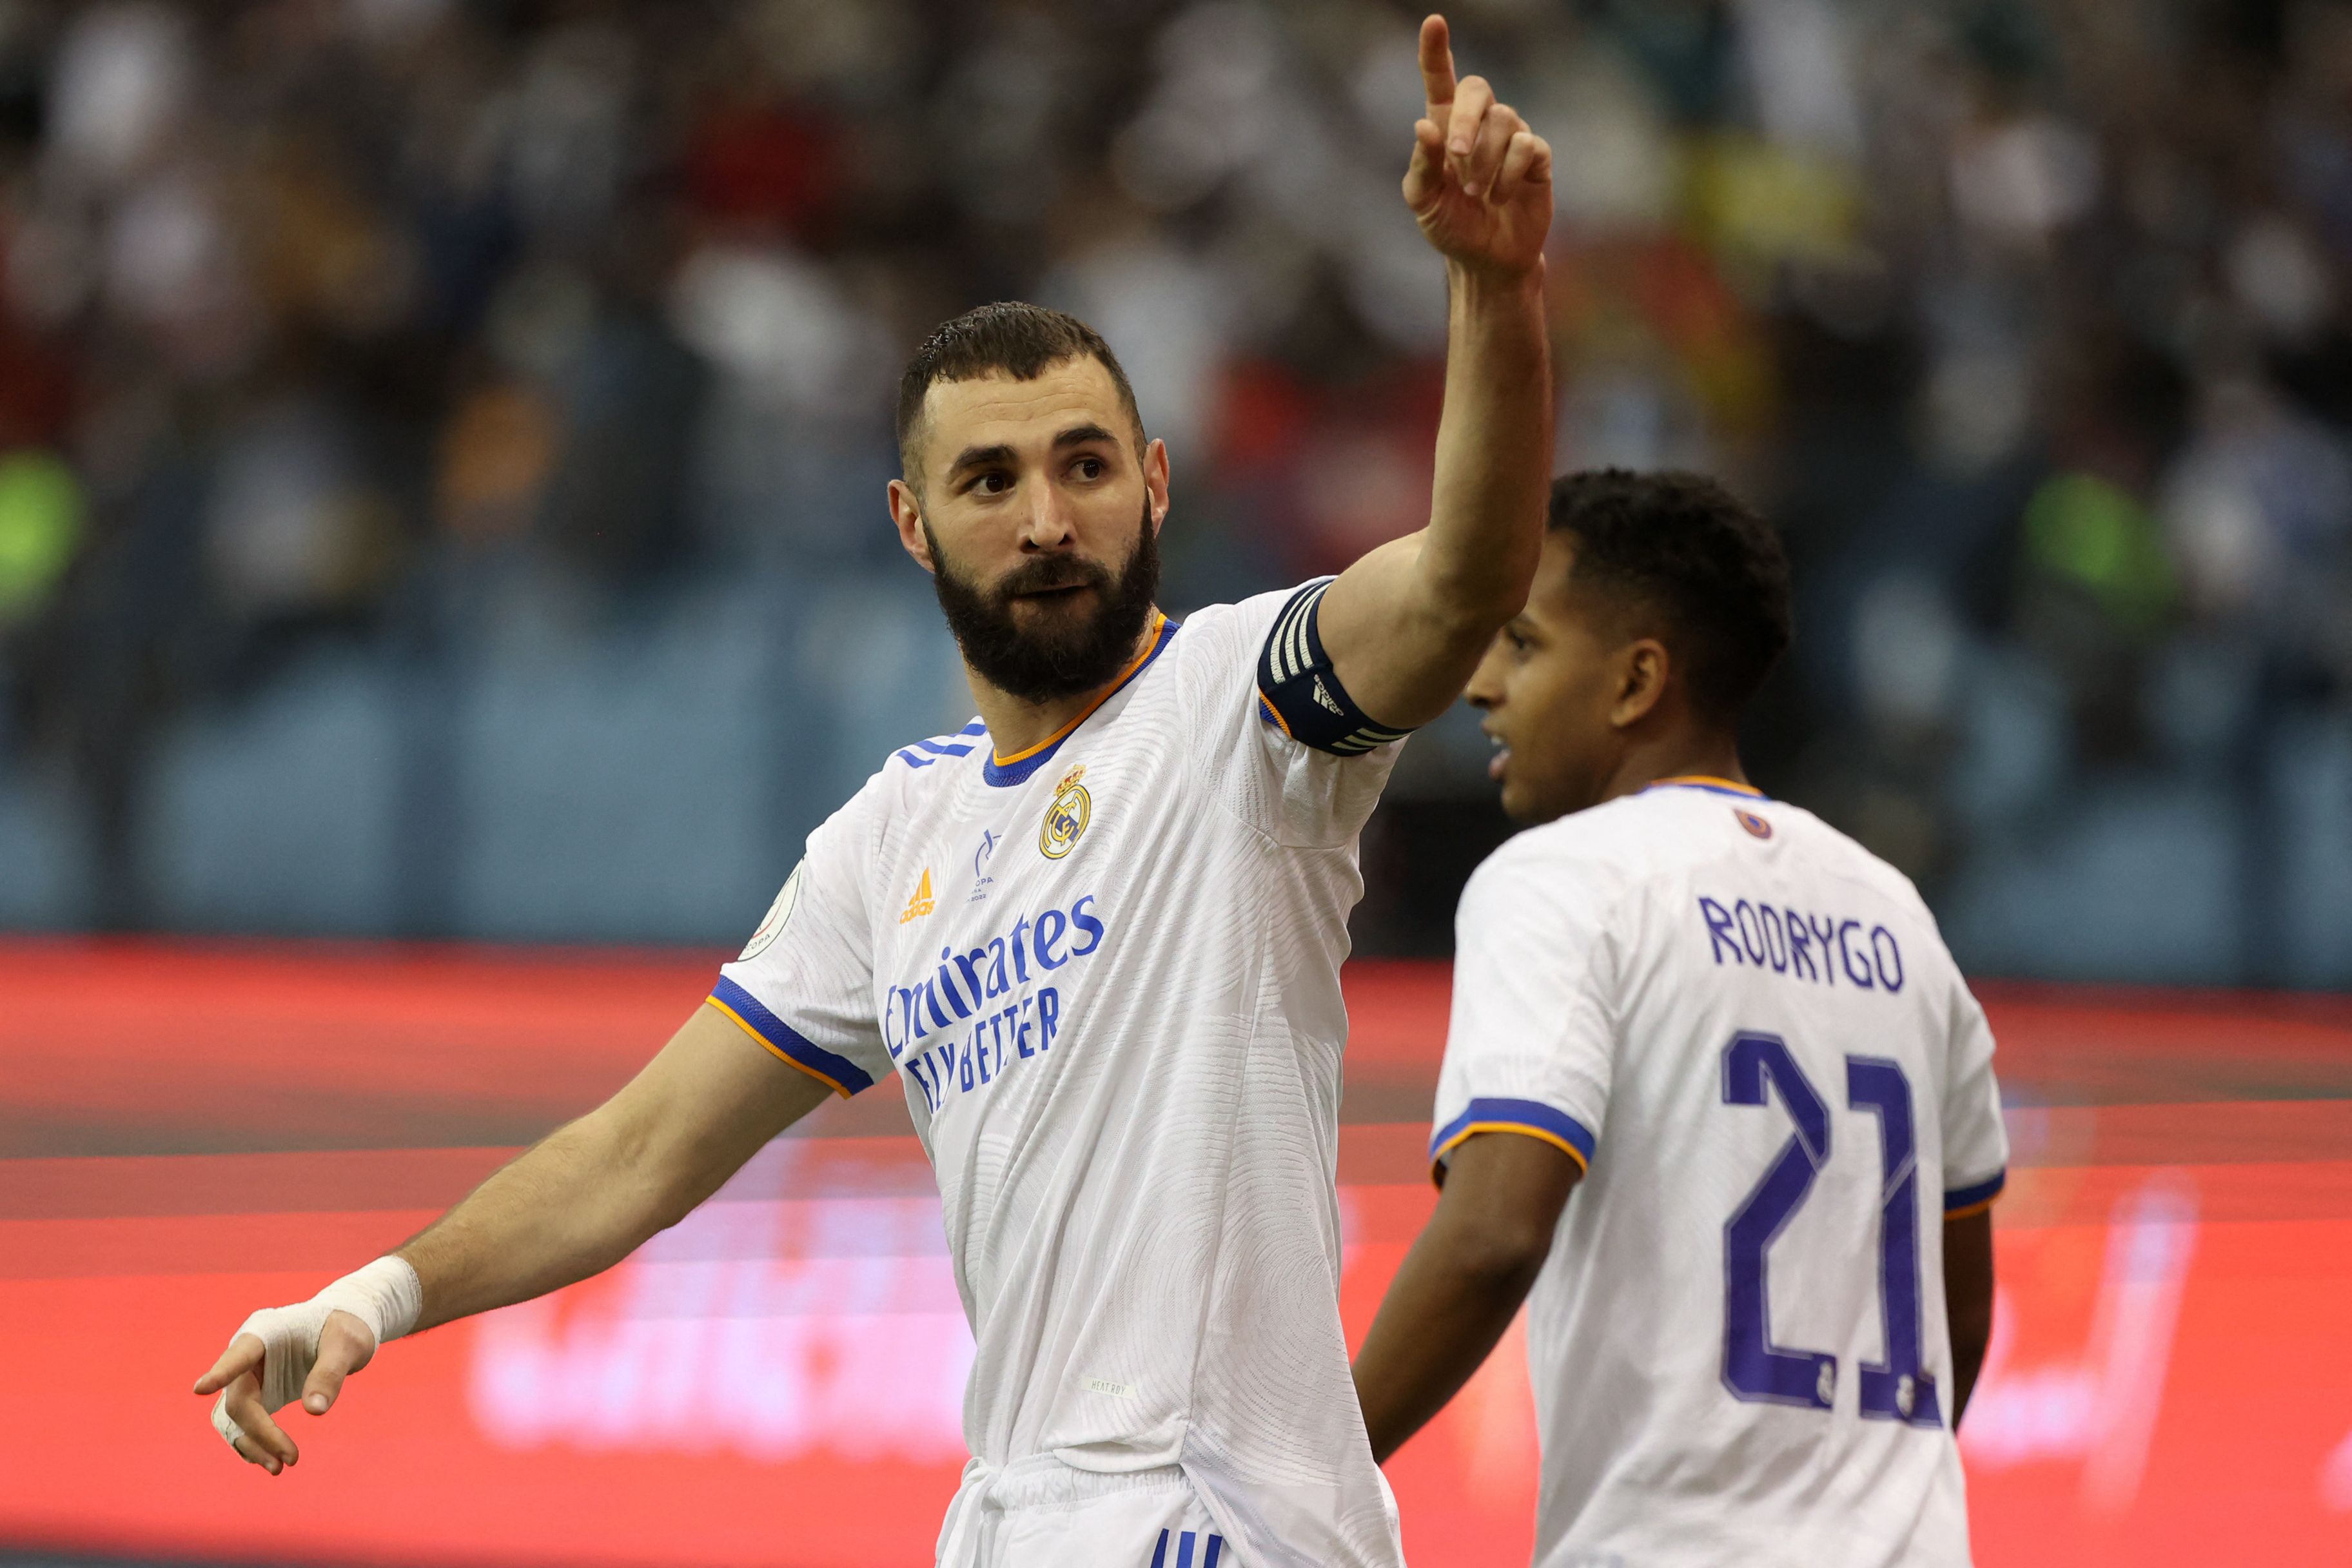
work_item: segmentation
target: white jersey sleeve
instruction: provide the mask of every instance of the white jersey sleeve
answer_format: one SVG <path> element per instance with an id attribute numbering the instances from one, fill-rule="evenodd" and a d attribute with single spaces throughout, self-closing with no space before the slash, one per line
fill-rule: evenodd
<path id="1" fill-rule="evenodd" d="M 1948 1079 L 1941 1100 L 1945 1215 L 1949 1219 L 1990 1205 L 2004 1186 L 2008 1150 L 1993 1067 L 1994 1041 L 1982 1006 L 1956 976 L 1953 1033 L 1947 1064 Z"/>
<path id="2" fill-rule="evenodd" d="M 724 966 L 709 999 L 775 1055 L 829 1085 L 843 1097 L 856 1093 L 893 1069 L 877 1019 L 874 999 L 871 923 L 866 905 L 865 867 L 872 862 L 868 824 L 877 779 L 808 836 L 804 856 L 739 958 Z"/>
<path id="3" fill-rule="evenodd" d="M 1614 1003 L 1618 962 L 1609 918 L 1610 889 L 1591 880 L 1547 875 L 1521 839 L 1514 839 L 1479 868 L 1465 890 L 1457 912 L 1456 955 L 1448 1041 L 1441 1073 L 1430 1157 L 1438 1181 L 1454 1147 L 1482 1131 L 1507 1131 L 1533 1136 L 1564 1149 L 1587 1169 L 1604 1124 L 1614 1068 Z"/>
<path id="4" fill-rule="evenodd" d="M 1213 773 L 1216 794 L 1245 824 L 1285 847 L 1320 848 L 1351 846 L 1379 798 L 1404 737 L 1391 731 L 1340 752 L 1319 748 L 1295 738 L 1262 688 L 1270 657 L 1298 635 L 1330 579 L 1196 613 L 1184 623 L 1184 637 L 1202 640 L 1197 658 L 1188 664 L 1187 706 Z"/>

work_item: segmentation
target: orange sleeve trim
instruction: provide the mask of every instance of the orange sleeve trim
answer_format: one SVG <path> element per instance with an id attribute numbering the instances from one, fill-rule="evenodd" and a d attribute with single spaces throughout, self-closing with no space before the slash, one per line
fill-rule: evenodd
<path id="1" fill-rule="evenodd" d="M 1547 1130 L 1519 1122 L 1503 1121 L 1468 1123 L 1432 1152 L 1432 1174 L 1433 1184 L 1443 1186 L 1440 1173 L 1444 1157 L 1472 1137 L 1483 1132 L 1509 1132 L 1529 1137 L 1549 1144 L 1569 1154 L 1578 1164 L 1580 1173 L 1589 1173 L 1589 1161 L 1586 1155 L 1567 1140 Z"/>
<path id="2" fill-rule="evenodd" d="M 781 1060 L 828 1087 L 838 1096 L 845 1100 L 851 1097 L 851 1091 L 833 1078 L 798 1059 L 772 1042 L 731 1007 L 715 996 L 706 998 L 707 1005 L 727 1016 L 760 1045 Z"/>

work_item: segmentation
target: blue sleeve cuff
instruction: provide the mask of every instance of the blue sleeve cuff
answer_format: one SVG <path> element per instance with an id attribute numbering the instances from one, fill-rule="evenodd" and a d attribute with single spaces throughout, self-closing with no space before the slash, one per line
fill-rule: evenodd
<path id="1" fill-rule="evenodd" d="M 729 1016 L 751 1037 L 776 1056 L 823 1081 L 845 1099 L 872 1086 L 872 1078 L 849 1059 L 814 1044 L 774 1016 L 744 988 L 723 975 L 719 977 L 709 997 L 709 1004 Z"/>
<path id="2" fill-rule="evenodd" d="M 1514 1099 L 1490 1098 L 1473 1100 L 1461 1114 L 1438 1130 L 1431 1141 L 1430 1155 L 1433 1167 L 1441 1165 L 1451 1151 L 1475 1134 L 1496 1131 L 1515 1132 L 1554 1144 L 1574 1158 L 1580 1168 L 1588 1171 L 1596 1142 L 1594 1133 L 1573 1116 L 1539 1101 Z"/>
<path id="3" fill-rule="evenodd" d="M 1944 1199 L 1946 1218 L 1964 1217 L 1968 1213 L 1989 1206 L 2005 1187 L 2006 1173 L 2004 1169 L 1984 1181 L 1962 1187 L 1947 1189 Z"/>

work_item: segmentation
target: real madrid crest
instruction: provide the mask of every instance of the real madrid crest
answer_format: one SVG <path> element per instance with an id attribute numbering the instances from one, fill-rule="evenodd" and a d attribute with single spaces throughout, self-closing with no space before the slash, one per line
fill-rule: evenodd
<path id="1" fill-rule="evenodd" d="M 1082 782 L 1086 771 L 1084 764 L 1078 764 L 1062 778 L 1043 819 L 1038 842 L 1040 851 L 1046 858 L 1058 859 L 1067 855 L 1086 830 L 1090 819 L 1091 799 Z"/>

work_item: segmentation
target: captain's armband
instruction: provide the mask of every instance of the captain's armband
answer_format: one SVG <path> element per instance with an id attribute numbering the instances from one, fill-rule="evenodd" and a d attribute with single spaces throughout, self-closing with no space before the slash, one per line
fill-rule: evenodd
<path id="1" fill-rule="evenodd" d="M 1303 745 L 1342 757 L 1359 755 L 1403 739 L 1409 731 L 1381 727 L 1357 707 L 1337 678 L 1318 635 L 1318 619 L 1321 599 L 1335 579 L 1328 578 L 1305 585 L 1284 605 L 1261 652 L 1256 677 L 1261 717 Z"/>

